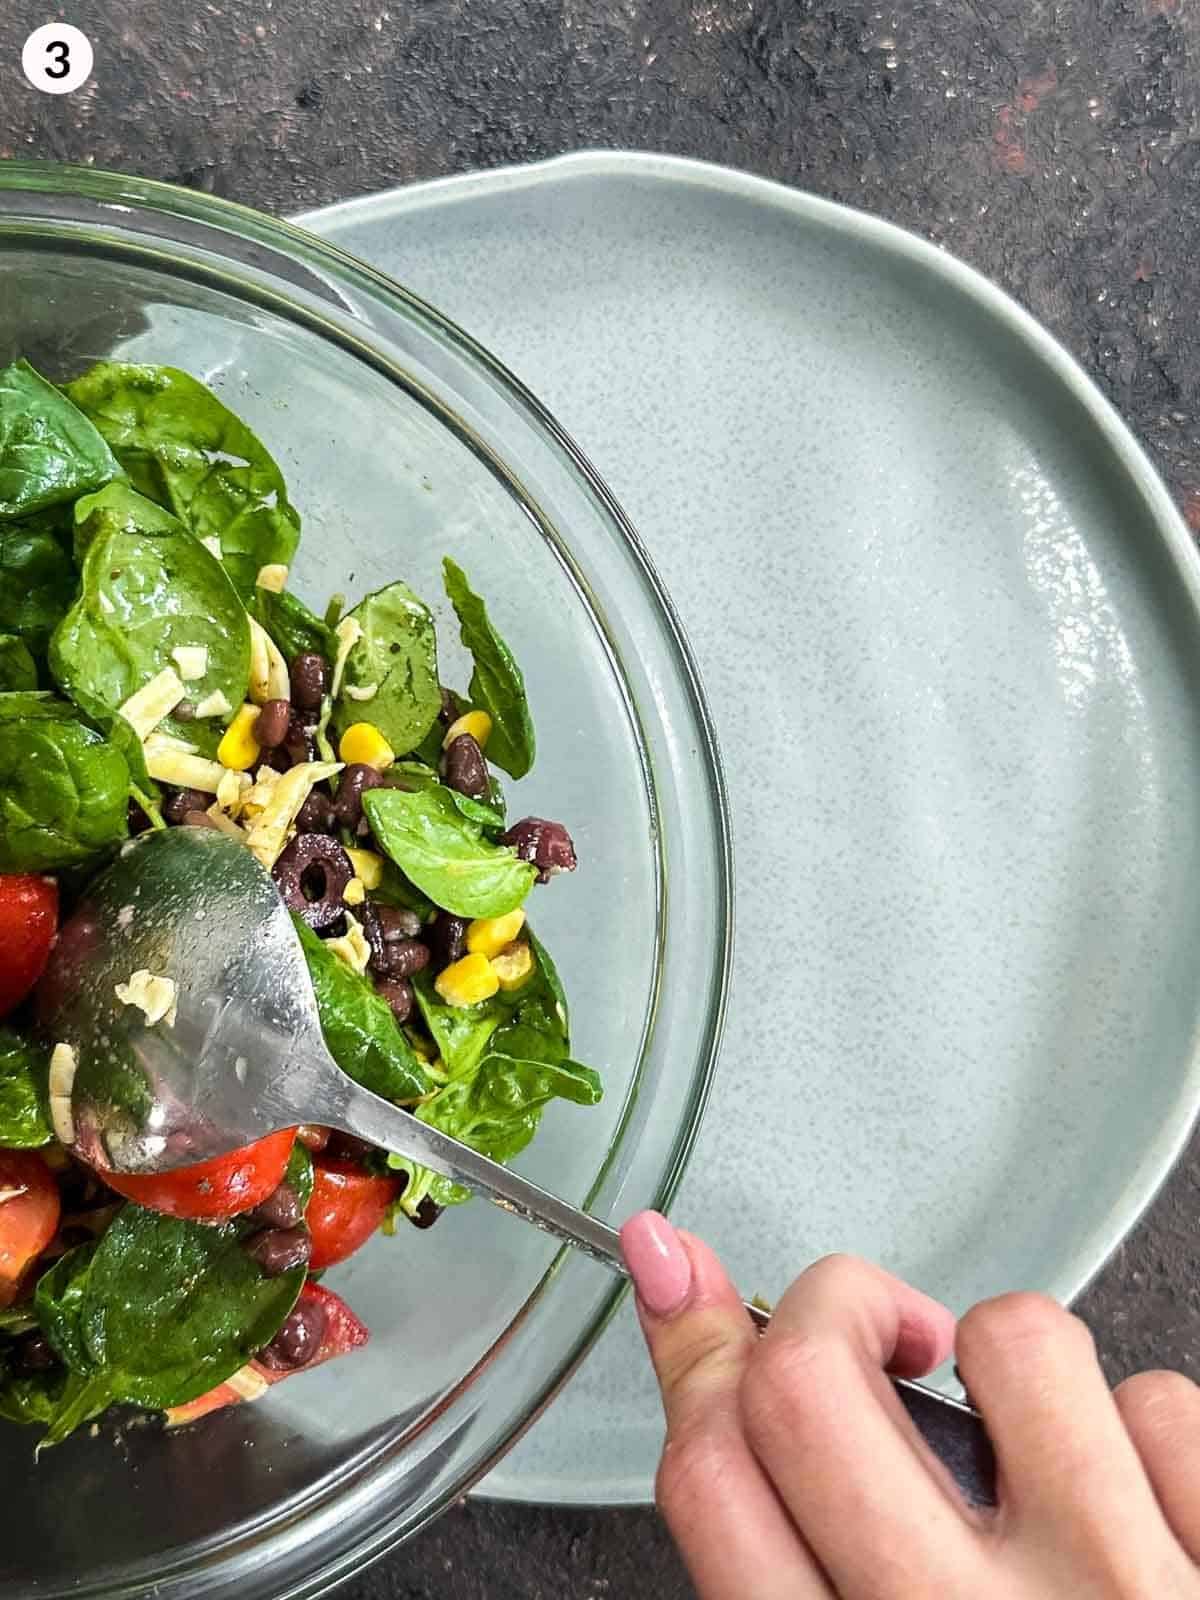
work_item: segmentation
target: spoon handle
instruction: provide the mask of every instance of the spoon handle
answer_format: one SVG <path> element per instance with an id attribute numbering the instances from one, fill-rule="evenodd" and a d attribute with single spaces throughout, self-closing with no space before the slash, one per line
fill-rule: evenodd
<path id="1" fill-rule="evenodd" d="M 516 1173 L 356 1086 L 346 1096 L 338 1120 L 346 1131 L 425 1166 L 590 1256 L 619 1276 L 629 1278 L 617 1231 Z M 983 1507 L 996 1504 L 995 1460 L 979 1414 L 968 1405 L 911 1380 L 892 1379 L 898 1397 L 923 1439 L 948 1469 L 968 1503 Z M 752 1301 L 743 1301 L 749 1315 L 760 1330 L 769 1325 L 770 1312 Z"/>

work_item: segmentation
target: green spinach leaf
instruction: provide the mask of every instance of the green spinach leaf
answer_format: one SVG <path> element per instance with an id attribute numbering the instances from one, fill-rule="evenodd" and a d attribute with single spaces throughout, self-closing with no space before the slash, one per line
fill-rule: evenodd
<path id="1" fill-rule="evenodd" d="M 332 630 L 297 597 L 286 590 L 279 592 L 257 587 L 249 604 L 250 613 L 264 628 L 290 666 L 295 657 L 302 653 L 320 653 L 332 664 L 337 654 L 338 642 Z"/>
<path id="2" fill-rule="evenodd" d="M 506 1010 L 496 999 L 469 1007 L 455 1007 L 443 1003 L 437 993 L 431 974 L 426 969 L 411 980 L 423 1019 L 436 1045 L 447 1076 L 452 1080 L 472 1072 L 484 1055 L 494 1034 L 505 1020 Z"/>
<path id="3" fill-rule="evenodd" d="M 535 881 L 536 867 L 519 859 L 511 848 L 486 842 L 479 826 L 462 815 L 449 790 L 437 785 L 415 793 L 391 788 L 368 790 L 363 797 L 364 810 L 379 845 L 411 881 L 436 904 L 452 914 L 472 918 L 501 916 L 521 905 Z"/>
<path id="4" fill-rule="evenodd" d="M 0 371 L 0 519 L 11 520 L 78 497 L 119 475 L 118 463 L 99 432 L 66 396 L 21 359 Z"/>
<path id="5" fill-rule="evenodd" d="M 37 667 L 33 656 L 24 641 L 16 634 L 0 633 L 0 692 L 35 690 L 37 686 Z"/>
<path id="6" fill-rule="evenodd" d="M 48 1055 L 41 1045 L 22 1037 L 10 1029 L 0 1026 L 0 1149 L 38 1148 L 50 1143 L 53 1135 L 48 1113 Z"/>
<path id="7" fill-rule="evenodd" d="M 448 557 L 443 564 L 445 589 L 459 620 L 462 643 L 473 656 L 474 670 L 470 685 L 471 703 L 489 712 L 493 725 L 487 748 L 488 759 L 518 780 L 529 772 L 534 762 L 536 751 L 535 734 L 522 674 L 511 651 L 490 621 L 484 602 L 472 591 L 464 572 Z"/>
<path id="8" fill-rule="evenodd" d="M 361 626 L 362 636 L 348 653 L 339 694 L 334 706 L 333 725 L 338 736 L 353 723 L 366 720 L 378 729 L 398 756 L 413 750 L 437 722 L 442 700 L 438 681 L 435 626 L 429 609 L 403 582 L 396 582 L 367 596 L 348 615 Z M 355 698 L 354 690 L 373 691 L 368 699 Z"/>
<path id="9" fill-rule="evenodd" d="M 390 1008 L 368 981 L 354 972 L 299 919 L 294 918 L 309 970 L 326 1045 L 343 1071 L 374 1093 L 397 1103 L 412 1103 L 430 1092 L 435 1086 L 393 1016 Z"/>
<path id="10" fill-rule="evenodd" d="M 485 803 L 445 786 L 445 791 L 451 798 L 457 810 L 467 819 L 485 829 L 504 831 L 505 823 L 502 794 L 496 804 L 497 785 L 489 802 Z M 396 761 L 388 768 L 389 778 L 403 777 L 402 787 L 414 792 L 440 787 L 438 774 L 423 761 Z"/>
<path id="11" fill-rule="evenodd" d="M 78 576 L 69 554 L 43 518 L 0 526 L 0 629 L 23 638 L 34 655 L 41 655 L 51 634 L 71 604 L 78 590 Z"/>
<path id="12" fill-rule="evenodd" d="M 126 761 L 113 745 L 79 721 L 62 719 L 55 701 L 49 699 L 42 714 L 0 717 L 0 872 L 48 871 L 82 862 L 126 838 L 130 776 Z"/>
<path id="13" fill-rule="evenodd" d="M 135 490 L 125 481 L 117 481 L 94 493 L 83 497 L 74 504 L 72 543 L 74 559 L 78 566 L 82 566 L 88 547 L 96 535 L 116 532 L 134 534 L 171 534 L 180 532 L 183 525 L 168 511 Z"/>
<path id="14" fill-rule="evenodd" d="M 312 1158 L 304 1144 L 297 1140 L 293 1148 L 285 1174 L 285 1180 L 296 1194 L 302 1211 L 306 1211 L 312 1196 L 315 1180 L 315 1173 Z"/>
<path id="15" fill-rule="evenodd" d="M 87 1416 L 117 1400 L 157 1409 L 187 1402 L 227 1379 L 272 1339 L 298 1298 L 306 1273 L 303 1267 L 268 1279 L 242 1246 L 255 1225 L 244 1219 L 217 1225 L 184 1221 L 125 1204 L 98 1242 L 70 1253 L 40 1281 L 34 1300 L 42 1329 L 77 1381 L 76 1391 L 56 1413 L 44 1443 L 56 1442 Z"/>
<path id="16" fill-rule="evenodd" d="M 24 720 L 43 720 L 67 722 L 75 722 L 79 720 L 77 708 L 52 691 L 32 690 L 0 691 L 0 723 Z"/>
<path id="17" fill-rule="evenodd" d="M 548 953 L 531 929 L 526 929 L 526 935 L 535 959 L 534 970 L 518 990 L 496 996 L 508 1012 L 507 1019 L 493 1041 L 494 1051 L 519 1059 L 553 1064 L 566 1059 L 570 1051 L 569 1017 L 566 999 L 557 971 Z"/>
<path id="18" fill-rule="evenodd" d="M 198 539 L 214 537 L 221 542 L 222 560 L 240 594 L 249 601 L 259 569 L 266 564 L 290 564 L 299 540 L 300 518 L 290 503 L 280 469 L 253 432 L 200 381 L 172 367 L 101 363 L 68 386 L 67 395 L 95 424 L 140 492 L 168 507 Z"/>
<path id="19" fill-rule="evenodd" d="M 120 508 L 96 503 L 87 522 L 96 525 L 84 557 L 81 595 L 52 636 L 49 655 L 51 671 L 61 688 L 92 718 L 113 717 L 125 700 L 165 668 L 175 666 L 171 651 L 180 646 L 205 645 L 208 661 L 203 678 L 187 685 L 198 700 L 218 691 L 225 696 L 232 714 L 245 698 L 249 676 L 250 638 L 246 613 L 222 565 L 178 523 L 163 527 L 164 512 L 152 506 L 145 511 L 146 527 L 138 525 L 136 513 L 148 503 L 139 498 L 131 512 L 132 491 L 123 490 Z M 192 742 L 207 756 L 214 752 L 227 716 L 183 723 L 167 717 L 162 730 Z"/>

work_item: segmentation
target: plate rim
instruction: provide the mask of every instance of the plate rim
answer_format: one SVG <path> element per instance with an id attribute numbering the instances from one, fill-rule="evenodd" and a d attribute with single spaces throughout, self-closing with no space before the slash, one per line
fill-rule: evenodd
<path id="1" fill-rule="evenodd" d="M 501 166 L 422 180 L 298 213 L 288 220 L 319 234 L 333 233 L 352 224 L 514 192 L 588 179 L 648 181 L 741 198 L 790 218 L 797 227 L 857 237 L 964 294 L 1071 393 L 1089 421 L 1094 437 L 1126 475 L 1158 533 L 1189 604 L 1192 625 L 1200 639 L 1200 555 L 1182 513 L 1142 444 L 1076 357 L 1012 295 L 953 253 L 908 229 L 876 215 L 749 172 L 698 159 L 656 152 L 589 147 L 530 163 Z M 1044 1289 L 1067 1304 L 1083 1292 L 1153 1205 L 1200 1122 L 1200 1037 L 1182 1071 L 1174 1111 L 1128 1173 L 1121 1201 L 1091 1233 L 1090 1243 L 1067 1256 Z M 496 1468 L 472 1490 L 472 1497 L 502 1503 L 604 1508 L 644 1505 L 652 1501 L 652 1486 L 594 1492 L 590 1498 L 548 1497 L 543 1484 L 535 1496 L 494 1483 Z"/>

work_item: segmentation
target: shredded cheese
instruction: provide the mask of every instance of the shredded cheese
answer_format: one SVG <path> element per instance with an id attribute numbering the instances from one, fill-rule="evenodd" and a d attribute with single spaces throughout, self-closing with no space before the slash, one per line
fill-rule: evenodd
<path id="1" fill-rule="evenodd" d="M 200 542 L 218 561 L 223 560 L 223 550 L 220 539 L 215 536 L 207 536 L 200 539 Z"/>
<path id="2" fill-rule="evenodd" d="M 327 949 L 339 956 L 353 971 L 360 975 L 364 974 L 370 959 L 371 950 L 361 925 L 351 913 L 346 912 L 347 931 L 345 935 L 325 941 Z"/>
<path id="3" fill-rule="evenodd" d="M 248 1363 L 225 1380 L 225 1384 L 237 1394 L 243 1401 L 253 1401 L 261 1397 L 270 1386 L 267 1380 Z"/>
<path id="4" fill-rule="evenodd" d="M 71 1102 L 71 1095 L 78 1064 L 76 1053 L 70 1045 L 60 1042 L 55 1045 L 50 1058 L 48 1088 L 49 1107 L 52 1126 L 55 1135 L 63 1145 L 69 1146 L 73 1144 L 75 1135 Z"/>
<path id="5" fill-rule="evenodd" d="M 219 803 L 215 803 L 207 808 L 206 814 L 219 830 L 237 839 L 242 843 L 246 843 L 246 834 L 244 829 L 235 822 L 231 818 L 221 807 Z"/>
<path id="6" fill-rule="evenodd" d="M 273 785 L 266 803 L 249 828 L 246 842 L 261 864 L 270 871 L 284 847 L 297 814 L 314 785 L 333 776 L 342 769 L 342 764 L 335 762 L 306 762 L 294 766 Z"/>
<path id="7" fill-rule="evenodd" d="M 215 794 L 225 770 L 220 763 L 209 760 L 180 747 L 180 742 L 158 734 L 152 734 L 143 744 L 147 770 L 151 778 L 182 788 L 193 788 Z"/>
<path id="8" fill-rule="evenodd" d="M 118 709 L 120 714 L 133 728 L 138 738 L 144 741 L 185 696 L 184 684 L 173 668 L 165 668 L 146 684 L 129 697 Z"/>
<path id="9" fill-rule="evenodd" d="M 248 773 L 227 770 L 221 780 L 216 791 L 216 798 L 218 806 L 235 818 L 239 815 L 246 795 L 252 787 L 253 781 Z"/>
<path id="10" fill-rule="evenodd" d="M 370 701 L 376 696 L 379 690 L 379 683 L 372 683 L 368 685 L 345 685 L 345 692 L 349 699 L 362 703 Z"/>
<path id="11" fill-rule="evenodd" d="M 339 642 L 333 670 L 330 691 L 330 699 L 336 699 L 339 693 L 347 659 L 350 652 L 363 636 L 361 624 L 352 616 L 347 616 L 340 621 L 334 632 Z"/>
<path id="12" fill-rule="evenodd" d="M 173 648 L 171 654 L 177 665 L 180 678 L 186 682 L 196 681 L 206 674 L 208 663 L 208 647 L 203 645 L 192 645 Z"/>
<path id="13" fill-rule="evenodd" d="M 208 718 L 228 715 L 232 708 L 228 699 L 222 690 L 215 690 L 197 704 L 195 715 L 200 718 Z"/>
<path id="14" fill-rule="evenodd" d="M 255 582 L 257 587 L 273 592 L 280 593 L 285 589 L 289 572 L 288 566 L 284 564 L 275 563 L 262 566 L 258 571 Z"/>
<path id="15" fill-rule="evenodd" d="M 274 699 L 290 699 L 290 677 L 287 664 L 278 648 L 262 626 L 253 618 L 248 618 L 251 638 L 249 697 L 252 702 L 261 706 Z"/>
<path id="16" fill-rule="evenodd" d="M 133 973 L 127 983 L 114 985 L 116 997 L 124 1005 L 133 1006 L 143 1011 L 148 1026 L 164 1021 L 169 1028 L 175 1025 L 177 1006 L 177 985 L 172 978 L 154 974 L 143 968 Z"/>

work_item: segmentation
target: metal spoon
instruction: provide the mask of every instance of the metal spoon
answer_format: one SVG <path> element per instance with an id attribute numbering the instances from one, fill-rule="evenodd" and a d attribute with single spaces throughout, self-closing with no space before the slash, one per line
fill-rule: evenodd
<path id="1" fill-rule="evenodd" d="M 82 1158 L 101 1168 L 130 1173 L 163 1172 L 228 1153 L 282 1128 L 308 1123 L 334 1127 L 428 1167 L 585 1252 L 619 1275 L 628 1276 L 617 1231 L 364 1089 L 341 1071 L 326 1047 L 301 945 L 271 877 L 239 842 L 214 830 L 184 827 L 143 835 L 92 883 L 58 940 L 39 990 L 39 1013 L 48 1038 L 71 1045 L 78 1061 L 70 1093 L 75 1145 Z M 981 1422 L 973 1409 L 923 1385 L 893 1380 L 913 1421 L 974 1503 L 994 1503 L 994 1462 Z M 148 1025 L 144 1012 L 117 999 L 116 988 L 141 969 L 175 981 L 174 1022 Z M 769 1323 L 769 1313 L 749 1301 L 745 1307 L 759 1328 Z"/>

